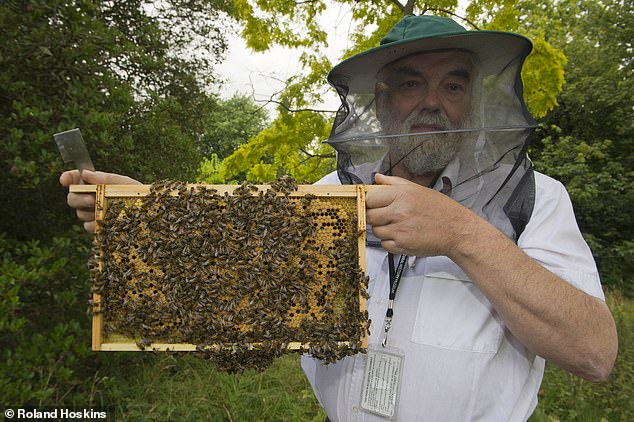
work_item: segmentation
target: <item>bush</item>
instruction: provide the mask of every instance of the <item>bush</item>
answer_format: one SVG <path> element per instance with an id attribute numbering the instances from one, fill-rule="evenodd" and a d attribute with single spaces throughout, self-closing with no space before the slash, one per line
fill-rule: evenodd
<path id="1" fill-rule="evenodd" d="M 86 236 L 75 229 L 66 236 L 53 239 L 50 245 L 42 245 L 39 241 L 17 242 L 0 235 L 0 350 L 0 401 L 6 406 L 47 406 L 81 404 L 86 404 L 85 390 L 90 388 L 89 384 L 93 366 L 90 354 L 90 334 L 89 319 L 85 314 L 89 288 L 87 280 L 86 260 L 88 248 Z"/>
<path id="2" fill-rule="evenodd" d="M 634 300 L 625 298 L 620 292 L 609 292 L 607 299 L 616 322 L 619 336 L 619 352 L 614 369 L 607 383 L 597 384 L 585 381 L 554 366 L 548 364 L 539 395 L 539 406 L 530 421 L 537 422 L 558 420 L 563 421 L 630 421 L 634 420 L 634 357 L 634 338 L 632 334 L 634 327 Z"/>
<path id="3" fill-rule="evenodd" d="M 107 382 L 108 397 L 112 401 L 115 418 L 125 420 L 158 420 L 259 421 L 307 421 L 322 422 L 326 415 L 315 398 L 308 382 L 299 366 L 299 356 L 295 354 L 284 355 L 276 359 L 271 366 L 262 372 L 250 370 L 240 374 L 229 374 L 217 371 L 212 363 L 195 357 L 189 354 L 180 355 L 137 353 L 119 353 L 119 365 L 111 368 Z"/>

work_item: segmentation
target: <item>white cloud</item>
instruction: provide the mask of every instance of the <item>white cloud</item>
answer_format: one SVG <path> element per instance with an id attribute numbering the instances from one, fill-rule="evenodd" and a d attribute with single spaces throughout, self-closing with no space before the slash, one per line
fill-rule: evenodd
<path id="1" fill-rule="evenodd" d="M 299 62 L 301 51 L 294 49 L 275 47 L 266 52 L 260 53 L 253 52 L 247 48 L 245 41 L 238 35 L 230 35 L 229 40 L 229 47 L 226 59 L 216 70 L 225 82 L 219 92 L 223 98 L 228 98 L 237 93 L 253 95 L 256 100 L 265 101 L 284 87 L 284 80 L 298 73 L 301 69 Z M 328 46 L 325 52 L 333 63 L 337 63 L 343 52 L 348 46 L 348 35 L 352 27 L 350 10 L 348 5 L 332 4 L 319 19 L 323 28 L 328 28 Z M 336 109 L 339 105 L 333 88 L 331 98 L 328 102 L 331 109 Z M 268 108 L 272 110 L 276 106 L 272 105 Z"/>

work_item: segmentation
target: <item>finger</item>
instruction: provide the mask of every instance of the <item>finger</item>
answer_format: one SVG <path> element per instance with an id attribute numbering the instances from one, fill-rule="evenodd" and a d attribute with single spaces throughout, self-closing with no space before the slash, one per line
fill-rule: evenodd
<path id="1" fill-rule="evenodd" d="M 382 247 L 387 251 L 396 254 L 400 254 L 407 253 L 406 249 L 399 243 L 397 239 L 394 235 L 397 231 L 395 225 L 390 224 L 383 226 L 373 226 L 372 229 L 373 234 L 378 238 L 381 242 Z"/>
<path id="2" fill-rule="evenodd" d="M 388 252 L 389 252 L 396 255 L 401 254 L 406 254 L 406 251 L 402 248 L 400 248 L 394 240 L 390 239 L 388 240 L 382 240 L 381 243 L 382 248 Z"/>
<path id="3" fill-rule="evenodd" d="M 90 184 L 140 184 L 140 182 L 127 176 L 117 174 L 98 171 L 82 170 L 81 172 L 81 176 L 85 183 Z"/>
<path id="4" fill-rule="evenodd" d="M 76 212 L 77 216 L 80 221 L 89 222 L 94 221 L 95 219 L 95 215 L 94 210 L 89 210 L 77 209 Z"/>
<path id="5" fill-rule="evenodd" d="M 85 222 L 83 225 L 85 230 L 90 233 L 94 233 L 95 231 L 95 221 L 90 221 L 92 222 Z"/>
<path id="6" fill-rule="evenodd" d="M 70 207 L 77 209 L 90 209 L 94 210 L 95 206 L 95 195 L 90 193 L 86 194 L 69 193 L 67 196 L 67 202 Z"/>
<path id="7" fill-rule="evenodd" d="M 383 241 L 394 240 L 394 226 L 392 225 L 385 225 L 383 226 L 372 226 L 372 231 L 375 236 L 380 240 Z"/>
<path id="8" fill-rule="evenodd" d="M 79 184 L 81 179 L 80 174 L 78 170 L 69 170 L 71 171 L 66 171 L 61 174 L 59 180 L 60 184 L 65 187 L 67 187 L 73 184 Z"/>
<path id="9" fill-rule="evenodd" d="M 387 187 L 378 187 L 368 191 L 366 195 L 366 208 L 369 209 L 381 208 L 385 207 L 389 205 L 393 202 L 395 198 L 395 194 L 394 190 Z"/>
<path id="10" fill-rule="evenodd" d="M 389 212 L 389 209 L 383 208 L 377 208 L 373 209 L 366 209 L 366 222 L 370 225 L 374 227 L 379 227 L 387 225 L 393 222 L 393 213 Z"/>
<path id="11" fill-rule="evenodd" d="M 375 183 L 382 185 L 400 185 L 415 184 L 415 183 L 403 178 L 395 176 L 389 176 L 377 173 L 375 175 Z"/>

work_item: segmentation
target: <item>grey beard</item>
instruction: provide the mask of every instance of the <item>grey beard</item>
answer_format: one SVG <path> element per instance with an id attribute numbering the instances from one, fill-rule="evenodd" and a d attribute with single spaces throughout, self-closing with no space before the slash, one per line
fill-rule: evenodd
<path id="1" fill-rule="evenodd" d="M 463 133 L 427 134 L 409 135 L 408 133 L 413 125 L 420 124 L 438 125 L 446 129 L 456 129 L 464 125 L 452 125 L 445 116 L 435 113 L 414 113 L 401 123 L 391 117 L 384 122 L 384 128 L 387 133 L 400 133 L 404 135 L 389 141 L 390 155 L 391 166 L 402 165 L 415 177 L 444 169 L 457 153 L 462 142 Z"/>

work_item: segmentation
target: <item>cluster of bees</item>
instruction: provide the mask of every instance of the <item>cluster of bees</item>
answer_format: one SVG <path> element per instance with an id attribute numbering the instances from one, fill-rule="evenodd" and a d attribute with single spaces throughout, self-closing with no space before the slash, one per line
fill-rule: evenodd
<path id="1" fill-rule="evenodd" d="M 180 182 L 165 182 L 153 185 L 148 196 L 141 198 L 110 199 L 96 235 L 90 264 L 93 292 L 101 295 L 100 306 L 92 311 L 103 313 L 103 337 L 120 336 L 135 339 L 139 348 L 151 348 L 153 342 L 195 344 L 199 355 L 212 359 L 220 369 L 233 372 L 251 368 L 262 369 L 268 366 L 274 357 L 287 351 L 290 341 L 303 344 L 297 351 L 309 353 L 327 363 L 362 351 L 361 341 L 367 334 L 367 312 L 360 310 L 360 295 L 366 295 L 367 279 L 358 264 L 356 203 L 337 202 L 337 198 L 318 198 L 313 195 L 290 196 L 298 187 L 291 178 L 285 178 L 273 183 L 267 191 L 250 184 L 242 184 L 230 194 L 204 186 L 189 186 Z"/>

